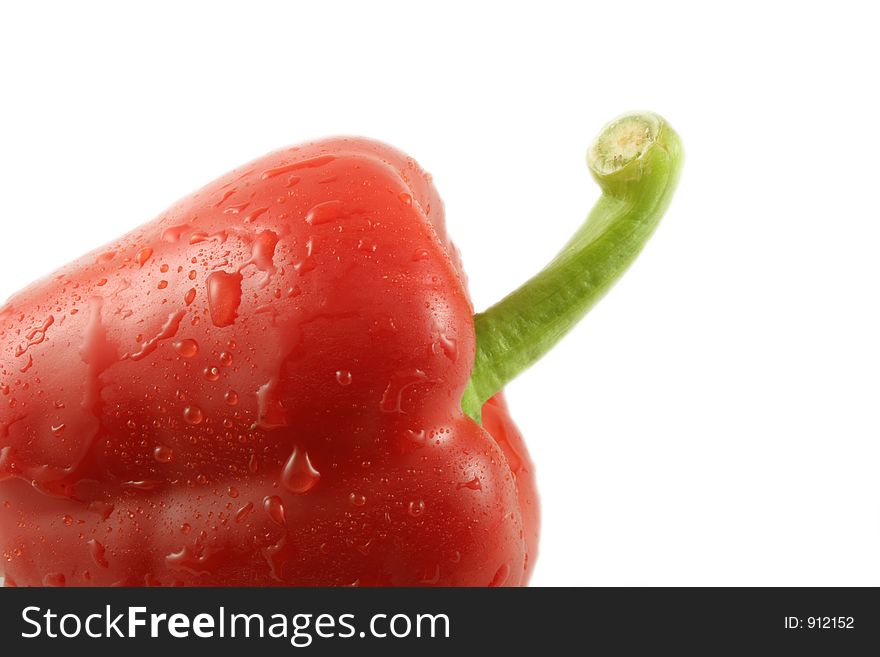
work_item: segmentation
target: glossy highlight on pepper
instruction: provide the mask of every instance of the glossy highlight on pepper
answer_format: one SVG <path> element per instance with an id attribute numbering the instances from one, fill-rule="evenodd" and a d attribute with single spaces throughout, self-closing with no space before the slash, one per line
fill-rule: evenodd
<path id="1" fill-rule="evenodd" d="M 501 393 L 503 385 L 549 349 L 620 275 L 652 231 L 671 197 L 681 160 L 677 137 L 658 116 L 638 115 L 607 127 L 590 154 L 591 167 L 604 192 L 596 209 L 566 249 L 547 269 L 490 310 L 474 316 L 459 255 L 446 233 L 443 206 L 428 174 L 400 151 L 367 139 L 329 139 L 271 153 L 213 182 L 117 241 L 82 257 L 12 297 L 0 310 L 0 562 L 7 586 L 311 586 L 519 586 L 527 583 L 537 555 L 538 507 L 533 466 Z"/>

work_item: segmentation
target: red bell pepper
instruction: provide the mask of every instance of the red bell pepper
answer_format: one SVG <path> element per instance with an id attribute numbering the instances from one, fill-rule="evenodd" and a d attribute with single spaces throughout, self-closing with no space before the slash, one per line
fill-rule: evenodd
<path id="1" fill-rule="evenodd" d="M 458 253 L 445 232 L 443 207 L 430 178 L 413 160 L 385 145 L 361 139 L 330 139 L 272 153 L 224 176 L 108 246 L 88 254 L 14 296 L 0 311 L 0 547 L 7 585 L 525 585 L 536 558 L 538 507 L 531 461 L 499 393 L 505 383 L 552 345 L 610 285 L 635 255 L 668 203 L 680 160 L 675 134 L 654 115 L 636 115 L 610 125 L 594 147 L 590 163 L 605 193 L 592 217 L 557 262 L 494 308 L 474 318 Z"/>

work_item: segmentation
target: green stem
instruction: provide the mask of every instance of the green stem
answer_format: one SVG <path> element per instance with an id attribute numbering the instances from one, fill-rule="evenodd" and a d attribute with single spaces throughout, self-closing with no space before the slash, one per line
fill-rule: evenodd
<path id="1" fill-rule="evenodd" d="M 633 113 L 618 118 L 604 128 L 589 150 L 588 165 L 603 193 L 586 220 L 563 249 L 542 271 L 488 310 L 475 315 L 476 349 L 474 368 L 462 401 L 463 412 L 479 422 L 483 404 L 553 347 L 610 288 L 634 260 L 653 232 L 671 200 L 681 169 L 683 154 L 678 136 L 660 116 L 647 113 Z"/>

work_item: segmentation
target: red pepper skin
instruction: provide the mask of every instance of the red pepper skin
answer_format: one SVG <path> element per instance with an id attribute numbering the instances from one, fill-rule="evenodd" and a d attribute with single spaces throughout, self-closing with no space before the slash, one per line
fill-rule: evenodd
<path id="1" fill-rule="evenodd" d="M 529 455 L 499 396 L 483 407 L 484 429 L 462 414 L 459 403 L 471 371 L 474 348 L 473 312 L 457 252 L 445 233 L 442 204 L 428 176 L 411 159 L 384 145 L 361 139 L 330 139 L 272 153 L 215 181 L 145 225 L 21 291 L 0 310 L 0 561 L 9 585 L 370 585 L 513 586 L 526 584 L 534 561 L 537 537 L 537 501 Z"/>

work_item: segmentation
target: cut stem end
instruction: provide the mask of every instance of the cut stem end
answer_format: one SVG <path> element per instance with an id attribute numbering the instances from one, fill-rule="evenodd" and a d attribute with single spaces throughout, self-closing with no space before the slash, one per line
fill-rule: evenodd
<path id="1" fill-rule="evenodd" d="M 619 172 L 635 161 L 641 159 L 658 140 L 663 123 L 660 117 L 651 113 L 637 112 L 623 115 L 607 124 L 589 148 L 587 160 L 591 171 L 598 181 Z"/>

